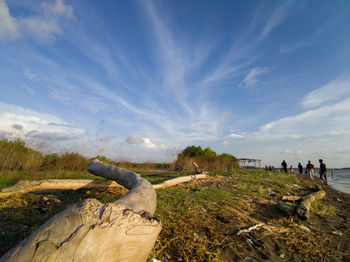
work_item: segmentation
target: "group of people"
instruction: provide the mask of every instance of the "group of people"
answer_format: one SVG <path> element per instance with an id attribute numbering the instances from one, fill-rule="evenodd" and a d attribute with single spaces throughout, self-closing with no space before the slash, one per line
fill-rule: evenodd
<path id="1" fill-rule="evenodd" d="M 328 184 L 327 173 L 327 169 L 322 159 L 319 159 L 320 166 L 319 168 L 319 172 L 320 178 L 326 186 Z M 311 162 L 310 159 L 306 165 L 305 175 L 306 173 L 310 178 L 312 181 L 314 178 L 314 166 Z M 285 160 L 283 160 L 281 164 L 282 167 L 285 173 L 286 172 L 287 174 L 287 166 L 288 166 Z M 298 163 L 298 170 L 299 174 L 303 174 L 303 167 L 301 163 Z M 290 167 L 290 171 L 294 173 L 294 169 L 292 165 Z"/>

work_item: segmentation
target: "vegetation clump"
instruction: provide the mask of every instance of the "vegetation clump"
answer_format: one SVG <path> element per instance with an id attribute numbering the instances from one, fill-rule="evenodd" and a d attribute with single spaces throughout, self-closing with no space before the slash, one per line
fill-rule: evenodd
<path id="1" fill-rule="evenodd" d="M 182 152 L 178 154 L 173 168 L 177 171 L 190 171 L 195 170 L 192 163 L 194 162 L 198 164 L 198 166 L 207 171 L 228 171 L 236 169 L 239 167 L 237 159 L 235 156 L 225 153 L 219 155 L 214 151 L 208 147 L 204 149 L 200 146 L 196 146 L 192 145 L 194 146 L 189 146 L 185 148 Z"/>

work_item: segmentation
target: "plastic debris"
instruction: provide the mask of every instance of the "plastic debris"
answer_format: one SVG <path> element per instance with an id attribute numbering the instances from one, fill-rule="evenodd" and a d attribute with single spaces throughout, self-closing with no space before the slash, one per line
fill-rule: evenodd
<path id="1" fill-rule="evenodd" d="M 333 231 L 332 234 L 340 236 L 342 236 L 342 233 L 338 231 Z"/>
<path id="2" fill-rule="evenodd" d="M 257 198 L 255 198 L 251 200 L 251 203 L 259 203 L 259 199 Z"/>
<path id="3" fill-rule="evenodd" d="M 294 209 L 295 211 L 296 205 L 293 205 L 295 204 L 288 202 L 284 202 L 286 203 L 280 204 L 278 208 L 284 212 L 287 213 L 293 213 Z"/>
<path id="4" fill-rule="evenodd" d="M 264 223 L 261 223 L 257 224 L 246 229 L 242 229 L 237 232 L 236 235 L 240 235 L 242 233 L 247 233 L 253 230 L 255 230 L 259 228 L 264 226 Z"/>
<path id="5" fill-rule="evenodd" d="M 294 184 L 290 187 L 295 187 L 299 189 L 303 189 L 303 187 L 301 187 L 301 186 L 297 184 Z"/>
<path id="6" fill-rule="evenodd" d="M 247 256 L 247 257 L 244 258 L 245 261 L 254 262 L 258 261 L 255 259 L 255 258 Z"/>
<path id="7" fill-rule="evenodd" d="M 311 230 L 307 227 L 303 225 L 298 226 L 301 227 L 299 228 L 305 231 L 310 232 Z"/>

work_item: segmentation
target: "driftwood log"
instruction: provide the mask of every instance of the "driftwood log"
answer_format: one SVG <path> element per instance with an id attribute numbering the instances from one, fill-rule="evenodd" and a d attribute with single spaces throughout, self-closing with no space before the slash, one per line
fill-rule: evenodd
<path id="1" fill-rule="evenodd" d="M 88 164 L 88 172 L 113 180 L 127 188 L 129 192 L 123 197 L 112 203 L 104 205 L 95 199 L 86 199 L 66 209 L 49 220 L 39 228 L 31 235 L 1 257 L 0 261 L 16 261 L 21 262 L 36 261 L 146 261 L 146 260 L 161 229 L 160 221 L 152 217 L 156 207 L 156 194 L 151 184 L 139 175 L 121 168 L 104 164 L 97 159 Z"/>
<path id="2" fill-rule="evenodd" d="M 33 181 L 21 180 L 13 186 L 7 188 L 3 188 L 0 192 L 0 198 L 4 198 L 10 196 L 10 195 L 21 194 L 33 191 L 48 190 L 66 190 L 71 189 L 75 190 L 80 188 L 93 189 L 106 189 L 116 187 L 123 187 L 114 181 L 108 180 L 100 180 L 78 179 L 48 179 L 46 180 L 37 180 Z M 176 185 L 182 183 L 188 182 L 199 179 L 203 179 L 207 177 L 207 173 L 202 173 L 202 174 L 187 176 L 180 177 L 168 180 L 158 184 L 153 185 L 154 189 L 164 188 Z"/>
<path id="3" fill-rule="evenodd" d="M 312 202 L 314 202 L 316 200 L 321 199 L 325 197 L 326 193 L 322 188 L 320 185 L 316 185 L 315 188 L 315 192 L 312 193 L 305 196 L 301 198 L 297 206 L 296 211 L 297 216 L 302 220 L 307 220 L 309 217 L 309 212 Z"/>
<path id="4" fill-rule="evenodd" d="M 295 196 L 291 195 L 293 196 L 285 195 L 287 196 L 282 196 L 281 199 L 283 201 L 297 201 L 301 199 L 303 197 L 299 196 Z"/>
<path id="5" fill-rule="evenodd" d="M 187 182 L 188 182 L 199 179 L 203 179 L 207 177 L 207 173 L 203 173 L 201 174 L 189 176 L 178 177 L 173 179 L 167 180 L 161 183 L 154 185 L 153 186 L 154 189 L 164 188 Z"/>
<path id="6" fill-rule="evenodd" d="M 7 188 L 3 188 L 0 192 L 0 198 L 7 197 L 14 194 L 21 194 L 33 191 L 44 190 L 58 189 L 62 190 L 73 189 L 73 190 L 81 188 L 94 189 L 96 188 L 101 189 L 105 189 L 113 187 L 120 187 L 122 186 L 114 181 L 108 180 L 99 180 L 77 179 L 48 179 L 46 180 L 37 180 L 31 181 L 25 180 L 21 180 L 13 186 Z"/>

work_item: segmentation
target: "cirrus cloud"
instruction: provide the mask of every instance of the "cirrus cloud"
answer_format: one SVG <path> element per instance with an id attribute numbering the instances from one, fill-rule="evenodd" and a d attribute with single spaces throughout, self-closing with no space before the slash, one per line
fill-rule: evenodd
<path id="1" fill-rule="evenodd" d="M 257 67 L 252 69 L 251 70 L 245 77 L 241 83 L 240 86 L 251 87 L 255 85 L 258 81 L 258 76 L 262 75 L 270 71 L 268 67 Z"/>

